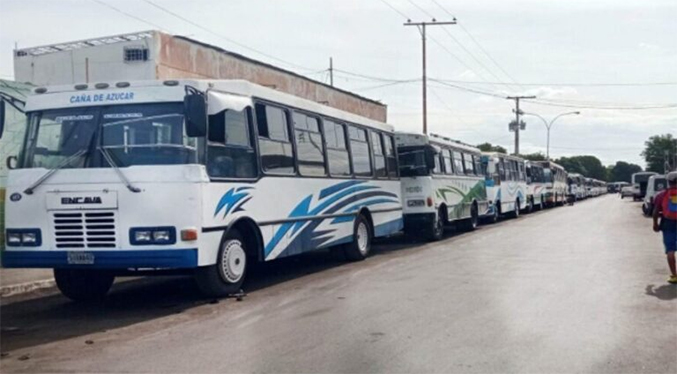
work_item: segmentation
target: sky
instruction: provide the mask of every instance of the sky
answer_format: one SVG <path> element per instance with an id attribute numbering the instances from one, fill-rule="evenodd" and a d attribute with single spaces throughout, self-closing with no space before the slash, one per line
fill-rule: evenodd
<path id="1" fill-rule="evenodd" d="M 334 58 L 334 85 L 387 104 L 389 122 L 401 131 L 422 131 L 421 36 L 415 27 L 402 26 L 405 21 L 458 20 L 456 25 L 428 27 L 428 131 L 473 144 L 487 142 L 502 145 L 512 152 L 514 135 L 507 128 L 513 117 L 514 102 L 504 98 L 509 95 L 536 95 L 537 102 L 520 102 L 523 111 L 540 115 L 547 122 L 562 113 L 578 111 L 582 114 L 562 116 L 552 125 L 550 158 L 587 154 L 598 156 L 606 166 L 620 160 L 645 165 L 640 154 L 649 136 L 677 132 L 677 0 L 516 0 L 479 0 L 463 1 L 441 0 L 89 0 L 0 0 L 0 78 L 13 79 L 13 49 L 152 29 L 187 36 L 327 82 L 329 58 Z M 536 115 L 523 116 L 527 129 L 520 133 L 521 153 L 546 152 L 546 125 Z M 159 8 L 178 14 L 183 20 Z"/>

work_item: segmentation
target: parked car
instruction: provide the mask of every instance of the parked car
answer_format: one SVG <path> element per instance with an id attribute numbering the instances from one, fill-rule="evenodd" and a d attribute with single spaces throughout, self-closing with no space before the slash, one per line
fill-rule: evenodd
<path id="1" fill-rule="evenodd" d="M 655 195 L 656 195 L 667 187 L 667 181 L 664 175 L 654 175 L 649 178 L 647 186 L 646 194 L 643 201 L 642 211 L 646 216 L 650 216 L 652 214 L 654 207 L 654 202 L 653 202 Z"/>
<path id="2" fill-rule="evenodd" d="M 633 186 L 625 186 L 621 188 L 621 198 L 629 197 L 633 197 L 634 195 L 634 190 Z"/>

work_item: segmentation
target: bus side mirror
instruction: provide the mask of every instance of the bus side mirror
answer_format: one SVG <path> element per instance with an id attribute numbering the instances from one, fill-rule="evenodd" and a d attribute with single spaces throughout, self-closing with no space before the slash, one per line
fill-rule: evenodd
<path id="1" fill-rule="evenodd" d="M 0 100 L 0 139 L 2 138 L 3 132 L 5 125 L 5 102 L 4 100 Z"/>
<path id="2" fill-rule="evenodd" d="M 188 137 L 206 137 L 207 122 L 206 105 L 204 96 L 195 94 L 189 94 L 184 97 L 184 111 L 186 127 L 186 133 Z"/>

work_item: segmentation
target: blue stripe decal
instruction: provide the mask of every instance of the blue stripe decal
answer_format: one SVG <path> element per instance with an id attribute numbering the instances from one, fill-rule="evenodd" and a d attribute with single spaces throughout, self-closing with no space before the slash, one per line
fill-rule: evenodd
<path id="1" fill-rule="evenodd" d="M 8 268 L 92 268 L 115 269 L 140 268 L 160 268 L 164 269 L 177 268 L 195 268 L 198 264 L 197 248 L 189 249 L 143 250 L 70 251 L 73 253 L 84 253 L 92 255 L 94 259 L 92 264 L 73 264 L 69 263 L 68 255 L 69 251 L 20 251 L 6 250 L 2 252 L 2 266 Z"/>
<path id="2" fill-rule="evenodd" d="M 374 229 L 374 236 L 377 237 L 386 236 L 398 232 L 403 229 L 403 218 L 398 218 L 398 219 L 378 225 Z"/>
<path id="3" fill-rule="evenodd" d="M 241 210 L 242 205 L 251 199 L 250 197 L 244 201 L 241 201 L 250 195 L 248 191 L 254 188 L 246 185 L 241 187 L 231 189 L 224 194 L 217 205 L 214 214 L 215 218 L 221 210 L 225 208 L 224 218 L 232 211 L 237 212 L 235 211 Z"/>
<path id="4" fill-rule="evenodd" d="M 397 204 L 400 203 L 396 200 L 382 198 L 370 200 L 358 203 L 344 210 L 344 213 L 349 213 L 354 212 L 358 210 L 363 207 L 384 203 L 393 203 Z M 331 224 L 346 222 L 353 220 L 353 216 L 344 216 L 342 217 L 338 217 L 333 220 Z"/>
<path id="5" fill-rule="evenodd" d="M 324 199 L 324 198 L 333 194 L 341 190 L 352 186 L 358 184 L 366 183 L 366 181 L 345 181 L 347 182 L 342 182 L 324 189 L 320 191 L 319 198 L 320 200 Z"/>

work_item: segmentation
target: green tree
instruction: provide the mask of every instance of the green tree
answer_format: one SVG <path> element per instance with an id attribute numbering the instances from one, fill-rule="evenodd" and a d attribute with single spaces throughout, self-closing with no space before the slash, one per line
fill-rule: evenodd
<path id="1" fill-rule="evenodd" d="M 487 142 L 477 145 L 477 148 L 484 152 L 497 152 L 507 154 L 507 149 L 498 145 L 493 145 L 490 143 Z"/>
<path id="2" fill-rule="evenodd" d="M 673 135 L 669 133 L 664 135 L 658 135 L 650 137 L 645 143 L 645 148 L 641 155 L 644 157 L 647 165 L 647 171 L 651 171 L 659 173 L 664 173 L 667 165 L 668 170 L 673 170 L 677 169 L 677 138 L 674 138 Z"/>
<path id="3" fill-rule="evenodd" d="M 601 162 L 597 157 L 589 155 L 580 155 L 582 156 L 563 157 L 554 161 L 561 165 L 570 173 L 578 173 L 590 178 L 593 178 L 605 181 L 607 180 L 607 169 L 603 166 Z"/>
<path id="4" fill-rule="evenodd" d="M 619 161 L 610 168 L 608 181 L 613 182 L 619 181 L 630 182 L 631 180 L 631 174 L 642 171 L 642 169 L 639 165 L 628 163 L 623 161 Z"/>

